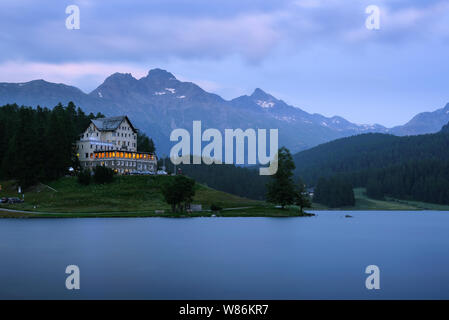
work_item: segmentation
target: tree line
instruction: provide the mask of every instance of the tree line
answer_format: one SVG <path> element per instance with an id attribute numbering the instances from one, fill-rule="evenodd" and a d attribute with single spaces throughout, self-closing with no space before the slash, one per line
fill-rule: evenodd
<path id="1" fill-rule="evenodd" d="M 298 166 L 296 174 L 304 177 L 308 184 L 316 187 L 314 201 L 330 204 L 334 202 L 328 199 L 333 197 L 328 188 L 333 185 L 339 180 L 354 187 L 361 187 L 366 188 L 368 196 L 377 199 L 393 198 L 443 204 L 449 204 L 449 125 L 446 125 L 439 133 L 403 137 L 381 134 L 367 134 L 340 139 L 319 146 L 293 156 Z M 321 193 L 324 189 L 325 196 L 323 201 Z M 344 189 L 340 185 L 339 190 Z"/>
<path id="2" fill-rule="evenodd" d="M 367 173 L 368 177 L 366 185 L 367 195 L 373 198 L 382 199 L 389 197 L 407 200 L 411 200 L 441 204 L 449 204 L 449 161 L 427 160 L 421 161 L 412 161 L 399 165 Z"/>
<path id="3" fill-rule="evenodd" d="M 247 167 L 242 167 L 229 164 L 214 164 L 208 165 L 203 163 L 201 164 L 182 164 L 178 165 L 176 170 L 194 179 L 198 182 L 206 185 L 210 187 L 221 191 L 256 200 L 265 200 L 266 189 L 266 185 L 269 181 L 267 176 L 260 176 L 257 168 Z M 165 163 L 166 171 L 170 173 L 174 173 L 174 166 L 169 158 L 159 159 L 158 167 L 162 167 Z"/>
<path id="4" fill-rule="evenodd" d="M 355 199 L 352 184 L 345 179 L 338 176 L 335 176 L 330 178 L 320 178 L 318 181 L 314 191 L 313 201 L 317 203 L 323 204 L 329 207 L 334 208 L 342 207 L 347 206 L 355 206 Z"/>
<path id="5" fill-rule="evenodd" d="M 16 179 L 24 187 L 32 185 L 39 181 L 46 181 L 56 179 L 68 173 L 68 168 L 77 166 L 77 158 L 75 152 L 74 143 L 79 135 L 88 125 L 92 118 L 104 117 L 100 113 L 96 115 L 91 114 L 87 115 L 71 102 L 66 106 L 59 104 L 52 109 L 38 107 L 34 108 L 9 104 L 0 108 L 0 175 L 1 179 Z"/>

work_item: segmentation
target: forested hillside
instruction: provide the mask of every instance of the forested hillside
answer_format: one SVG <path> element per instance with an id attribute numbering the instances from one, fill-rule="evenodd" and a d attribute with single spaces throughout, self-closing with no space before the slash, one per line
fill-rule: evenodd
<path id="1" fill-rule="evenodd" d="M 86 115 L 80 108 L 76 108 L 72 102 L 66 107 L 59 104 L 51 110 L 46 108 L 40 108 L 20 107 L 15 104 L 0 107 L 0 179 L 17 179 L 24 187 L 29 186 L 39 181 L 46 181 L 55 179 L 68 173 L 68 168 L 76 165 L 77 160 L 73 146 L 79 134 L 88 126 L 90 119 L 103 116 L 101 114 L 93 115 Z"/>
<path id="2" fill-rule="evenodd" d="M 294 159 L 297 167 L 296 174 L 300 176 L 310 185 L 316 185 L 320 177 L 331 177 L 337 175 L 355 187 L 366 187 L 368 195 L 377 198 L 388 196 L 398 198 L 445 204 L 449 204 L 449 135 L 445 127 L 440 133 L 415 136 L 399 137 L 382 134 L 366 134 L 337 140 L 294 155 Z"/>

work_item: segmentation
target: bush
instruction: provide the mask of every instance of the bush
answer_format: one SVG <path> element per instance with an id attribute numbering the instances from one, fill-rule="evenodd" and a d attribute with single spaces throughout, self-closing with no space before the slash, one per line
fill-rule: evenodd
<path id="1" fill-rule="evenodd" d="M 215 204 L 212 204 L 210 207 L 211 211 L 221 211 L 223 208 Z"/>
<path id="2" fill-rule="evenodd" d="M 95 183 L 99 184 L 112 183 L 113 181 L 114 171 L 111 169 L 104 166 L 96 166 L 94 169 L 94 179 Z"/>
<path id="3" fill-rule="evenodd" d="M 77 179 L 78 183 L 79 183 L 83 185 L 89 185 L 91 181 L 91 173 L 89 169 L 84 169 L 78 173 Z"/>

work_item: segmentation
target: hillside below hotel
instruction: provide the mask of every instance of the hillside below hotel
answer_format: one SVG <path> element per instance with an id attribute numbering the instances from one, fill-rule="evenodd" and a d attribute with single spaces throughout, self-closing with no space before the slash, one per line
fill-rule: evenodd
<path id="1" fill-rule="evenodd" d="M 138 131 L 132 124 L 126 115 L 115 117 L 92 119 L 90 124 L 80 137 L 76 144 L 77 154 L 80 164 L 84 168 L 91 169 L 97 166 L 104 166 L 113 169 L 116 173 L 125 174 L 133 172 L 138 173 L 154 173 L 157 169 L 157 158 L 155 154 L 151 153 L 137 151 L 137 135 Z"/>

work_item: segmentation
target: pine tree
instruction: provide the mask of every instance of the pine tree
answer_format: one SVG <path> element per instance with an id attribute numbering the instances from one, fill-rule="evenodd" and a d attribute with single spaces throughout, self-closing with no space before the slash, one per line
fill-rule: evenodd
<path id="1" fill-rule="evenodd" d="M 267 201 L 279 205 L 284 209 L 286 205 L 290 205 L 294 203 L 296 197 L 295 186 L 292 178 L 295 167 L 290 151 L 287 148 L 283 147 L 278 150 L 278 161 L 277 159 L 278 168 L 277 172 L 273 175 L 271 181 L 267 185 L 267 196 L 266 194 Z"/>

